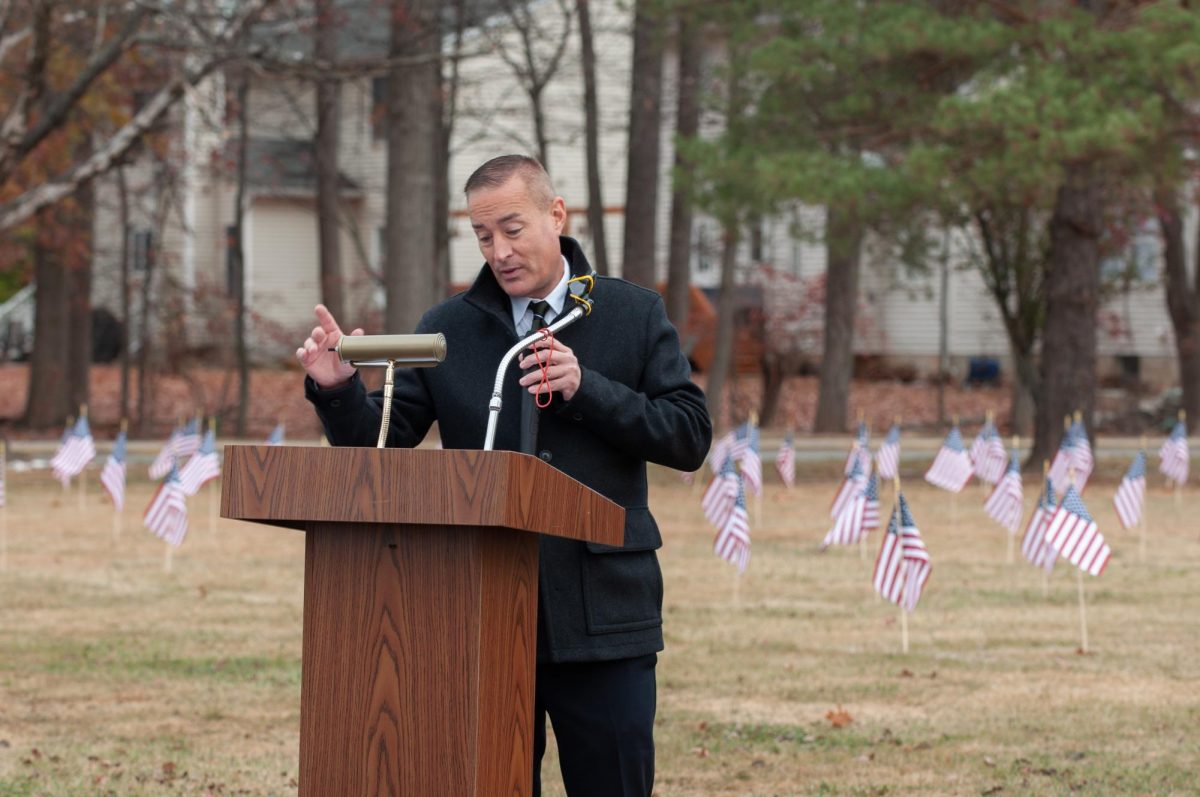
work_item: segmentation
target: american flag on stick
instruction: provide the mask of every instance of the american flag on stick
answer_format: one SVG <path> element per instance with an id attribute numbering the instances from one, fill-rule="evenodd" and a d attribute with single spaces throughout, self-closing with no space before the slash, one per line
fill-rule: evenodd
<path id="1" fill-rule="evenodd" d="M 900 452 L 900 428 L 898 424 L 893 424 L 875 457 L 876 469 L 881 479 L 894 480 L 898 474 L 898 468 Z"/>
<path id="2" fill-rule="evenodd" d="M 1164 442 L 1159 453 L 1160 461 L 1159 470 L 1170 481 L 1179 485 L 1186 484 L 1189 472 L 1189 451 L 1186 426 L 1183 420 L 1178 420 L 1169 436 Z"/>
<path id="3" fill-rule="evenodd" d="M 988 420 L 973 443 L 971 449 L 971 458 L 973 465 L 973 473 L 983 481 L 989 484 L 997 484 L 1004 476 L 1008 462 L 1008 456 L 998 432 L 993 422 Z"/>
<path id="4" fill-rule="evenodd" d="M 859 421 L 856 436 L 852 444 L 844 466 L 844 475 L 849 475 L 855 462 L 860 462 L 860 469 L 865 473 L 869 468 L 861 465 L 861 461 L 866 459 L 869 465 L 870 458 L 869 445 L 869 434 L 865 422 Z"/>
<path id="5" fill-rule="evenodd" d="M 789 488 L 794 487 L 795 477 L 795 453 L 793 435 L 789 430 L 782 442 L 776 458 L 776 467 L 782 481 Z"/>
<path id="6" fill-rule="evenodd" d="M 739 489 L 740 478 L 734 466 L 732 459 L 727 458 L 724 464 L 711 481 L 702 498 L 702 509 L 708 521 L 718 529 L 722 528 L 733 509 Z"/>
<path id="7" fill-rule="evenodd" d="M 123 510 L 126 485 L 126 461 L 127 433 L 122 429 L 117 437 L 112 451 L 107 459 L 100 476 L 101 484 L 110 496 L 115 508 L 119 511 Z"/>
<path id="8" fill-rule="evenodd" d="M 985 502 L 985 510 L 989 516 L 1012 534 L 1015 534 L 1019 526 L 1023 512 L 1023 489 L 1018 458 L 1014 450 L 1004 475 L 995 487 Z"/>
<path id="9" fill-rule="evenodd" d="M 900 495 L 894 508 L 876 562 L 873 577 L 874 588 L 883 597 L 910 612 L 914 610 L 931 573 L 931 561 L 926 547 L 914 522 L 905 499 Z"/>
<path id="10" fill-rule="evenodd" d="M 54 474 L 64 485 L 69 483 L 70 479 L 79 474 L 96 455 L 94 441 L 86 415 L 81 415 L 75 424 L 68 438 L 51 462 L 51 467 Z"/>
<path id="11" fill-rule="evenodd" d="M 160 485 L 144 515 L 144 524 L 148 530 L 171 545 L 177 547 L 181 544 L 188 530 L 188 518 L 186 498 L 180 484 L 178 468 L 172 467 L 167 476 Z"/>
<path id="12" fill-rule="evenodd" d="M 284 425 L 281 421 L 273 429 L 264 443 L 269 446 L 276 446 L 284 444 Z"/>
<path id="13" fill-rule="evenodd" d="M 736 430 L 733 458 L 739 463 L 744 482 L 751 492 L 756 495 L 761 495 L 763 478 L 760 448 L 760 436 L 758 427 L 752 421 L 748 421 Z"/>
<path id="14" fill-rule="evenodd" d="M 708 458 L 708 463 L 713 474 L 717 474 L 722 470 L 727 460 L 731 459 L 736 441 L 736 436 L 734 432 L 730 431 L 717 440 L 711 447 Z"/>
<path id="15" fill-rule="evenodd" d="M 192 418 L 186 424 L 179 435 L 175 437 L 174 442 L 175 456 L 177 460 L 182 461 L 195 453 L 199 449 L 202 439 L 200 432 L 200 422 L 198 418 Z"/>
<path id="16" fill-rule="evenodd" d="M 733 507 L 725 521 L 718 529 L 714 542 L 714 551 L 716 555 L 737 567 L 739 572 L 744 572 L 748 564 L 751 546 L 748 515 L 745 499 L 745 492 L 740 475 L 737 479 L 737 491 Z"/>
<path id="17" fill-rule="evenodd" d="M 1082 493 L 1094 469 L 1095 462 L 1087 431 L 1082 421 L 1082 413 L 1077 412 L 1074 422 L 1071 427 L 1070 432 L 1074 444 L 1071 450 L 1070 465 L 1074 472 L 1074 486 Z"/>
<path id="18" fill-rule="evenodd" d="M 873 473 L 865 485 L 844 508 L 835 520 L 834 524 L 821 543 L 821 549 L 834 545 L 854 545 L 867 536 L 871 530 L 879 527 L 880 518 L 879 509 L 878 482 L 876 477 Z"/>
<path id="19" fill-rule="evenodd" d="M 836 519 L 855 495 L 863 489 L 868 478 L 867 473 L 863 470 L 861 460 L 857 459 L 852 463 L 851 471 L 847 475 L 831 503 L 830 517 Z"/>
<path id="20" fill-rule="evenodd" d="M 1111 550 L 1095 522 L 1089 514 L 1074 486 L 1069 485 L 1046 530 L 1046 539 L 1059 555 L 1084 572 L 1094 576 L 1101 575 L 1111 556 Z"/>
<path id="21" fill-rule="evenodd" d="M 210 428 L 206 432 L 200 447 L 191 457 L 180 471 L 179 475 L 181 488 L 186 496 L 195 496 L 202 486 L 212 480 L 219 477 L 221 473 L 220 456 L 216 450 L 214 429 Z"/>
<path id="22" fill-rule="evenodd" d="M 955 493 L 960 492 L 969 480 L 973 473 L 969 455 L 964 447 L 960 431 L 955 425 L 947 435 L 930 468 L 925 475 L 925 480 L 935 486 Z"/>
<path id="23" fill-rule="evenodd" d="M 1044 568 L 1048 572 L 1052 570 L 1058 553 L 1045 539 L 1045 532 L 1056 509 L 1056 497 L 1051 479 L 1047 476 L 1044 480 L 1044 487 L 1026 528 L 1022 543 L 1022 554 L 1033 565 Z"/>
<path id="24" fill-rule="evenodd" d="M 1075 440 L 1069 420 L 1064 423 L 1064 433 L 1058 449 L 1048 471 L 1048 476 L 1054 484 L 1061 486 L 1068 484 L 1068 478 L 1075 456 L 1074 452 Z"/>
<path id="25" fill-rule="evenodd" d="M 1117 489 L 1114 499 L 1114 504 L 1118 517 L 1124 528 L 1129 529 L 1134 528 L 1141 520 L 1144 508 L 1146 461 L 1145 451 L 1138 451 Z"/>
<path id="26" fill-rule="evenodd" d="M 149 467 L 148 473 L 151 479 L 163 479 L 175 465 L 177 458 L 176 440 L 182 432 L 182 427 L 176 427 L 162 447 Z"/>

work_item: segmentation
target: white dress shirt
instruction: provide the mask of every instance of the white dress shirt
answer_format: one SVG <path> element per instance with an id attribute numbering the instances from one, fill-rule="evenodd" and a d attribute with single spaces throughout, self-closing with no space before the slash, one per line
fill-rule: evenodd
<path id="1" fill-rule="evenodd" d="M 560 256 L 563 264 L 563 275 L 557 285 L 544 299 L 550 305 L 550 309 L 545 316 L 545 321 L 547 325 L 551 324 L 558 316 L 562 314 L 567 292 L 567 285 L 570 273 L 568 263 L 565 257 Z M 515 328 L 519 338 L 528 335 L 532 328 L 533 322 L 533 314 L 529 307 L 531 303 L 537 299 L 529 297 L 510 297 Z"/>

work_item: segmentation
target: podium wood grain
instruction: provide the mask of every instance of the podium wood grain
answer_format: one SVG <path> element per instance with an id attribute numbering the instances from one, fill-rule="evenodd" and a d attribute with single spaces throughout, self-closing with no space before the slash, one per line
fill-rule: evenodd
<path id="1" fill-rule="evenodd" d="M 353 795 L 524 796 L 531 791 L 538 559 L 537 532 L 620 545 L 624 510 L 534 458 L 508 452 L 227 446 L 222 515 L 306 530 L 300 761 L 300 795 Z"/>

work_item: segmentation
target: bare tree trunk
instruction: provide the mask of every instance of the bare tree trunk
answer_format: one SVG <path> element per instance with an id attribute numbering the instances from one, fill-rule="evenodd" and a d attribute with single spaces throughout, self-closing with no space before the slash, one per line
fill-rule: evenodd
<path id="1" fill-rule="evenodd" d="M 64 318 L 68 327 L 68 343 L 66 356 L 68 400 L 70 407 L 77 409 L 89 401 L 89 377 L 92 358 L 91 301 L 92 265 L 92 234 L 94 218 L 94 190 L 90 183 L 81 187 L 67 203 L 73 222 L 71 253 L 66 255 L 68 287 L 68 315 Z"/>
<path id="2" fill-rule="evenodd" d="M 160 228 L 156 228 L 154 238 L 147 243 L 140 295 L 139 339 L 140 345 L 138 356 L 138 383 L 136 431 L 140 435 L 146 434 L 149 419 L 147 414 L 152 406 L 150 394 L 152 390 L 149 371 L 150 347 L 150 330 L 152 282 L 155 271 L 156 259 L 155 252 L 158 245 L 157 234 Z"/>
<path id="3" fill-rule="evenodd" d="M 1200 248 L 1195 252 L 1196 264 L 1194 275 L 1189 275 L 1184 237 L 1184 225 L 1177 195 L 1173 189 L 1161 189 L 1156 193 L 1160 226 L 1165 244 L 1164 255 L 1166 278 L 1165 288 L 1167 308 L 1172 321 L 1182 390 L 1182 408 L 1187 412 L 1187 423 L 1191 432 L 1200 429 L 1200 284 Z M 1195 243 L 1200 247 L 1200 229 Z"/>
<path id="4" fill-rule="evenodd" d="M 437 11 L 440 4 L 427 0 L 393 0 L 391 55 L 395 62 L 389 73 L 387 131 L 388 144 L 385 276 L 387 304 L 385 319 L 387 333 L 410 333 L 432 301 L 437 252 L 436 212 L 437 182 L 435 173 L 442 161 L 437 151 L 442 125 L 438 96 L 441 90 L 440 45 Z"/>
<path id="5" fill-rule="evenodd" d="M 661 102 L 663 62 L 663 44 L 658 15 L 651 10 L 652 0 L 638 0 L 635 10 L 632 78 L 631 89 L 622 275 L 625 279 L 654 289 L 656 281 L 655 263 L 658 180 L 660 157 Z"/>
<path id="6" fill-rule="evenodd" d="M 67 356 L 69 332 L 67 322 L 69 293 L 65 255 L 61 248 L 49 244 L 60 221 L 57 216 L 61 206 L 52 206 L 40 209 L 35 217 L 37 225 L 32 250 L 34 281 L 37 287 L 35 298 L 34 343 L 30 358 L 30 377 L 24 417 L 24 424 L 33 428 L 46 428 L 63 423 L 66 416 L 74 413 L 67 389 Z"/>
<path id="7" fill-rule="evenodd" d="M 131 293 L 129 261 L 130 255 L 130 215 L 127 179 L 123 167 L 118 166 L 116 171 L 122 239 L 120 253 L 121 326 L 120 331 L 120 419 L 128 419 L 130 410 L 130 355 Z"/>
<path id="8" fill-rule="evenodd" d="M 607 274 L 609 269 L 606 243 L 599 157 L 599 116 L 596 83 L 594 46 L 589 7 L 589 0 L 575 0 L 580 30 L 584 86 L 585 132 L 588 190 L 588 207 L 587 211 L 588 225 L 591 233 L 593 254 L 592 263 L 597 272 L 602 275 Z"/>
<path id="9" fill-rule="evenodd" d="M 698 86 L 701 64 L 701 47 L 697 27 L 692 21 L 690 9 L 683 9 L 679 18 L 677 102 L 676 117 L 676 144 L 674 157 L 675 175 L 673 180 L 670 224 L 666 306 L 668 316 L 678 329 L 683 330 L 686 326 L 690 305 L 690 269 L 693 215 L 690 180 L 694 166 L 681 151 L 681 144 L 693 140 L 698 135 L 700 110 Z"/>
<path id="10" fill-rule="evenodd" d="M 235 309 L 235 341 L 236 361 L 239 379 L 239 394 L 235 422 L 235 435 L 243 438 L 246 434 L 249 399 L 249 368 L 246 332 L 245 255 L 243 236 L 244 228 L 246 176 L 246 164 L 248 145 L 248 75 L 244 69 L 240 76 L 237 92 L 238 148 L 233 246 Z"/>
<path id="11" fill-rule="evenodd" d="M 340 84 L 337 78 L 327 76 L 318 78 L 316 88 L 316 110 L 317 122 L 314 146 L 316 168 L 318 251 L 322 301 L 334 316 L 341 321 L 345 307 L 343 292 L 344 286 L 340 253 L 339 192 L 339 126 Z M 337 29 L 335 22 L 336 0 L 315 0 L 316 25 L 314 32 L 314 53 L 320 68 L 331 69 L 337 62 Z"/>
<path id="12" fill-rule="evenodd" d="M 714 428 L 724 428 L 722 421 L 723 397 L 725 382 L 732 369 L 735 330 L 734 319 L 736 308 L 736 286 L 735 282 L 736 256 L 739 239 L 739 231 L 735 222 L 725 228 L 721 265 L 721 275 L 717 311 L 716 336 L 713 360 L 706 387 L 706 397 Z"/>
<path id="13" fill-rule="evenodd" d="M 1090 430 L 1096 390 L 1096 315 L 1099 299 L 1099 244 L 1103 223 L 1102 193 L 1094 177 L 1079 169 L 1068 172 L 1067 180 L 1059 190 L 1049 226 L 1050 246 L 1045 279 L 1046 317 L 1042 343 L 1040 394 L 1038 398 L 1034 445 L 1030 461 L 1037 462 L 1050 456 L 1058 445 L 1062 434 L 1061 418 L 1077 409 L 1082 410 L 1086 425 Z"/>
<path id="14" fill-rule="evenodd" d="M 762 362 L 763 393 L 759 412 L 761 426 L 769 426 L 774 422 L 785 381 L 786 373 L 784 358 L 774 353 L 765 353 Z"/>
<path id="15" fill-rule="evenodd" d="M 946 425 L 945 393 L 949 377 L 949 350 L 948 346 L 949 328 L 949 231 L 947 230 L 944 240 L 939 273 L 939 347 L 937 401 L 938 420 L 939 428 Z"/>
<path id="16" fill-rule="evenodd" d="M 858 294 L 859 270 L 864 228 L 853 212 L 828 207 L 826 224 L 827 268 L 823 348 L 823 356 L 819 371 L 819 391 L 814 428 L 815 432 L 843 432 L 847 427 L 850 382 L 853 374 L 853 343 Z"/>
<path id="17" fill-rule="evenodd" d="M 1009 345 L 1014 367 L 1010 419 L 1011 433 L 1028 439 L 1033 433 L 1036 411 L 1033 388 L 1037 381 L 1037 364 L 1032 352 L 1020 352 Z M 1029 460 L 1032 466 L 1034 460 Z"/>

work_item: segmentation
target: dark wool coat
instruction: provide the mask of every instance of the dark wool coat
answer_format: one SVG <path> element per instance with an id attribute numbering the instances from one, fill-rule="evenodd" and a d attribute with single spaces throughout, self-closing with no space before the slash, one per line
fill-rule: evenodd
<path id="1" fill-rule="evenodd" d="M 561 662 L 608 660 L 642 655 L 662 650 L 662 577 L 655 551 L 661 546 L 661 535 L 647 505 L 647 461 L 690 472 L 700 467 L 711 442 L 711 425 L 702 391 L 694 385 L 674 327 L 668 322 L 660 295 L 619 279 L 601 277 L 595 282 L 593 313 L 558 333 L 560 340 L 574 351 L 582 371 L 581 386 L 569 402 L 554 394 L 551 406 L 541 412 L 537 450 L 543 460 L 627 509 L 624 546 L 619 548 L 553 537 L 541 537 L 538 658 Z M 388 445 L 415 447 L 436 420 L 446 449 L 481 449 L 485 438 L 488 405 L 496 368 L 503 354 L 517 341 L 510 301 L 485 264 L 472 287 L 427 311 L 416 332 L 443 332 L 448 340 L 446 360 L 435 368 L 400 370 L 396 374 Z M 333 445 L 374 446 L 380 424 L 381 391 L 368 394 L 357 376 L 346 387 L 325 391 L 306 379 L 306 390 Z M 515 364 L 508 370 L 495 449 L 519 451 L 520 374 Z M 577 242 L 564 236 L 560 243 L 573 275 L 589 273 L 589 266 Z M 574 305 L 568 297 L 563 312 Z"/>

